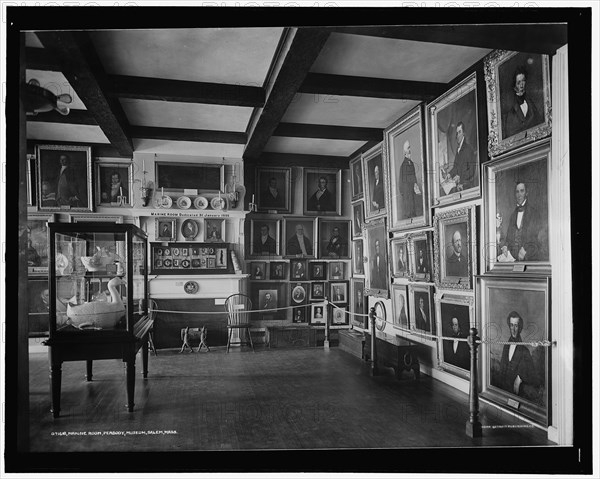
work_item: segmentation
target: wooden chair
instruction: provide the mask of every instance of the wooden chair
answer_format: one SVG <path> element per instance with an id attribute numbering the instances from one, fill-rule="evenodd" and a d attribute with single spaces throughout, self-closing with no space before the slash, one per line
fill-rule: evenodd
<path id="1" fill-rule="evenodd" d="M 225 303 L 225 308 L 228 314 L 227 319 L 228 337 L 227 348 L 226 352 L 229 352 L 230 345 L 234 330 L 239 330 L 240 341 L 232 344 L 238 344 L 242 345 L 247 344 L 251 345 L 253 352 L 255 352 L 250 331 L 250 318 L 252 307 L 252 301 L 247 295 L 241 294 L 233 294 L 226 298 Z M 242 337 L 244 329 L 249 341 L 245 341 Z"/>

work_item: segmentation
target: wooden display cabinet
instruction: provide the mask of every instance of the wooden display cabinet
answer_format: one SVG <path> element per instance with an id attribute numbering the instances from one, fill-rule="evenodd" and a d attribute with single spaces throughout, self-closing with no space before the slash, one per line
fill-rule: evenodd
<path id="1" fill-rule="evenodd" d="M 92 381 L 92 361 L 103 359 L 122 359 L 127 365 L 127 408 L 131 413 L 134 407 L 135 361 L 137 352 L 142 348 L 143 377 L 147 378 L 148 348 L 148 338 L 153 322 L 148 316 L 147 269 L 147 238 L 144 231 L 132 224 L 115 224 L 91 222 L 87 223 L 49 223 L 49 339 L 43 343 L 49 347 L 50 371 L 50 384 L 53 416 L 58 418 L 60 411 L 62 363 L 66 361 L 87 361 L 87 381 Z"/>

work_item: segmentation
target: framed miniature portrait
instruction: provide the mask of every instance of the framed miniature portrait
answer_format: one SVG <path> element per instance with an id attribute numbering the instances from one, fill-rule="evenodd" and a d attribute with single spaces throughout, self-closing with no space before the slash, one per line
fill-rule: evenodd
<path id="1" fill-rule="evenodd" d="M 488 145 L 490 157 L 495 157 L 516 148 L 544 138 L 551 134 L 551 98 L 549 56 L 545 55 L 499 50 L 495 50 L 485 60 L 484 67 L 487 93 L 489 138 Z"/>
<path id="2" fill-rule="evenodd" d="M 309 283 L 290 283 L 290 304 L 293 306 L 301 305 L 308 302 L 309 292 Z"/>
<path id="3" fill-rule="evenodd" d="M 194 196 L 197 192 L 217 193 L 224 190 L 224 170 L 225 166 L 222 164 L 212 164 L 192 162 L 155 161 L 156 190 L 166 190 L 171 193 L 193 194 L 184 192 L 185 190 L 194 192 Z"/>
<path id="4" fill-rule="evenodd" d="M 250 289 L 250 296 L 252 301 L 253 309 L 258 311 L 252 314 L 252 319 L 261 320 L 280 320 L 285 319 L 287 315 L 287 311 L 278 309 L 289 305 L 287 298 L 287 294 L 286 283 L 282 282 L 259 281 L 249 283 Z"/>
<path id="5" fill-rule="evenodd" d="M 155 225 L 155 237 L 157 241 L 176 241 L 176 226 L 177 220 L 172 218 L 166 217 L 161 218 L 157 218 Z"/>
<path id="6" fill-rule="evenodd" d="M 477 273 L 477 243 L 475 233 L 476 229 L 475 222 L 475 205 L 441 212 L 434 216 L 434 252 L 435 256 L 434 267 L 434 274 L 436 286 L 440 288 L 473 290 L 473 275 Z"/>
<path id="7" fill-rule="evenodd" d="M 409 251 L 409 242 L 408 237 L 397 237 L 390 240 L 391 258 L 391 268 L 393 277 L 410 277 L 412 272 L 411 267 Z"/>
<path id="8" fill-rule="evenodd" d="M 364 252 L 363 241 L 364 240 L 361 239 L 353 241 L 353 245 L 354 249 L 353 257 L 354 275 L 364 275 Z"/>
<path id="9" fill-rule="evenodd" d="M 284 220 L 284 232 L 285 248 L 284 255 L 288 257 L 315 257 L 316 253 L 316 219 L 307 219 L 303 217 L 286 217 Z"/>
<path id="10" fill-rule="evenodd" d="M 316 303 L 310 305 L 311 314 L 310 317 L 310 325 L 325 325 L 327 322 L 327 312 L 328 314 L 327 307 L 322 303 Z"/>
<path id="11" fill-rule="evenodd" d="M 290 262 L 290 280 L 308 280 L 308 274 L 306 270 L 306 260 L 292 259 Z"/>
<path id="12" fill-rule="evenodd" d="M 345 263 L 340 261 L 329 262 L 329 280 L 345 279 Z"/>
<path id="13" fill-rule="evenodd" d="M 269 278 L 272 280 L 283 280 L 287 279 L 287 263 L 283 261 L 271 261 L 269 265 L 270 270 L 269 274 L 270 274 Z"/>
<path id="14" fill-rule="evenodd" d="M 366 236 L 366 254 L 367 262 L 365 266 L 366 274 L 366 294 L 372 296 L 387 298 L 389 297 L 389 286 L 390 280 L 387 248 L 388 242 L 388 236 L 385 218 L 379 218 L 379 219 L 369 222 L 365 230 Z"/>
<path id="15" fill-rule="evenodd" d="M 309 279 L 314 280 L 322 280 L 326 279 L 326 271 L 327 263 L 323 262 L 319 262 L 315 261 L 316 262 L 309 262 Z"/>
<path id="16" fill-rule="evenodd" d="M 133 204 L 131 193 L 133 192 L 133 163 L 129 161 L 123 161 L 119 162 L 113 161 L 102 161 L 96 163 L 96 204 L 102 206 L 116 206 L 131 207 Z"/>
<path id="17" fill-rule="evenodd" d="M 349 246 L 350 224 L 347 220 L 330 220 L 318 218 L 318 252 L 320 258 L 350 258 Z"/>
<path id="18" fill-rule="evenodd" d="M 330 301 L 335 304 L 344 304 L 348 303 L 348 281 L 340 281 L 336 282 L 330 282 Z"/>
<path id="19" fill-rule="evenodd" d="M 341 194 L 342 192 L 341 169 L 303 168 L 303 180 L 304 190 L 303 215 L 341 215 Z"/>
<path id="20" fill-rule="evenodd" d="M 250 270 L 251 278 L 255 280 L 263 280 L 267 279 L 266 274 L 266 262 L 251 262 L 251 266 Z"/>
<path id="21" fill-rule="evenodd" d="M 84 146 L 48 145 L 36 145 L 37 171 L 37 198 L 39 210 L 70 211 L 76 211 L 89 212 L 93 211 L 92 176 L 92 168 L 91 147 Z"/>
<path id="22" fill-rule="evenodd" d="M 364 194 L 363 170 L 362 161 L 362 157 L 363 156 L 359 155 L 351 160 L 349 164 L 350 169 L 351 181 L 351 192 L 352 202 L 363 198 Z"/>
<path id="23" fill-rule="evenodd" d="M 369 220 L 375 218 L 381 217 L 387 214 L 387 209 L 385 184 L 385 177 L 387 174 L 384 169 L 383 159 L 382 144 L 380 143 L 369 150 L 362 155 L 362 159 L 365 191 L 364 195 L 365 215 L 365 219 Z"/>
<path id="24" fill-rule="evenodd" d="M 28 213 L 27 218 L 27 256 L 28 272 L 29 276 L 47 276 L 48 272 L 48 259 L 49 255 L 48 234 L 48 222 L 55 222 L 55 214 Z"/>
<path id="25" fill-rule="evenodd" d="M 249 220 L 250 226 L 250 256 L 278 256 L 281 254 L 280 247 L 280 228 L 281 220 L 267 218 L 261 219 L 253 218 Z"/>
<path id="26" fill-rule="evenodd" d="M 424 284 L 412 283 L 408 285 L 409 290 L 410 320 L 410 324 L 411 330 L 424 333 L 423 339 L 431 340 L 436 333 L 436 328 L 435 313 L 433 297 L 433 286 Z"/>
<path id="27" fill-rule="evenodd" d="M 388 320 L 387 315 L 387 310 L 386 306 L 384 302 L 380 300 L 374 302 L 375 318 L 375 325 L 376 329 L 380 331 L 384 331 Z"/>
<path id="28" fill-rule="evenodd" d="M 540 425 L 547 426 L 551 401 L 550 366 L 551 341 L 549 317 L 550 307 L 550 296 L 549 280 L 545 277 L 530 278 L 526 277 L 488 277 L 482 276 L 478 278 L 477 299 L 478 310 L 482 321 L 483 337 L 493 338 L 497 341 L 482 344 L 480 354 L 482 361 L 482 386 L 481 396 L 529 418 Z M 516 342 L 517 346 L 511 347 L 511 342 Z"/>
<path id="29" fill-rule="evenodd" d="M 362 201 L 357 203 L 352 204 L 352 215 L 353 219 L 352 224 L 352 238 L 358 238 L 362 237 L 363 231 L 362 232 L 365 221 L 364 214 L 364 204 Z"/>
<path id="30" fill-rule="evenodd" d="M 310 296 L 310 300 L 321 300 L 325 298 L 325 282 L 312 282 L 311 285 Z"/>
<path id="31" fill-rule="evenodd" d="M 439 98 L 428 105 L 429 119 L 430 156 L 432 176 L 432 202 L 434 206 L 454 203 L 461 200 L 478 197 L 480 193 L 480 163 L 478 126 L 479 122 L 479 115 L 477 105 L 476 73 L 474 72 Z"/>
<path id="32" fill-rule="evenodd" d="M 423 114 L 423 107 L 419 106 L 397 121 L 384 131 L 384 166 L 388 183 L 390 204 L 388 209 L 389 225 L 390 231 L 406 230 L 430 224 L 430 219 L 428 197 L 428 183 Z"/>
<path id="33" fill-rule="evenodd" d="M 340 307 L 334 306 L 332 309 L 332 318 L 331 325 L 344 325 L 348 324 L 348 316 L 345 307 Z"/>
<path id="34" fill-rule="evenodd" d="M 182 222 L 181 227 L 181 233 L 185 241 L 194 241 L 200 232 L 200 222 L 194 219 L 188 218 Z"/>
<path id="35" fill-rule="evenodd" d="M 360 328 L 367 329 L 368 327 L 368 302 L 364 292 L 365 286 L 365 281 L 361 278 L 352 278 L 351 282 L 352 300 L 350 303 L 351 307 L 351 316 L 350 321 L 352 325 Z"/>
<path id="36" fill-rule="evenodd" d="M 205 242 L 221 242 L 225 241 L 225 224 L 226 220 L 223 218 L 208 218 L 208 217 L 204 219 L 205 238 Z"/>
<path id="37" fill-rule="evenodd" d="M 410 243 L 410 248 L 411 276 L 413 280 L 430 282 L 433 281 L 433 264 L 434 259 L 433 246 L 433 239 L 431 230 L 417 233 L 412 233 L 408 236 Z"/>
<path id="38" fill-rule="evenodd" d="M 450 293 L 439 293 L 435 294 L 436 312 L 438 320 L 438 329 L 441 333 L 438 346 L 439 356 L 439 365 L 444 369 L 460 377 L 468 379 L 470 371 L 470 347 L 467 341 L 471 327 L 476 327 L 475 320 L 475 310 L 474 297 L 470 295 L 461 295 Z"/>
<path id="39" fill-rule="evenodd" d="M 292 322 L 295 323 L 307 323 L 308 321 L 308 317 L 307 313 L 308 307 L 304 306 L 302 307 L 296 307 L 292 309 Z"/>
<path id="40" fill-rule="evenodd" d="M 484 175 L 484 194 L 486 211 L 484 229 L 486 272 L 529 272 L 546 274 L 551 272 L 549 244 L 549 188 L 551 161 L 550 140 L 544 140 L 524 150 L 517 150 L 486 164 Z"/>
<path id="41" fill-rule="evenodd" d="M 410 327 L 408 294 L 407 285 L 401 284 L 391 284 L 392 310 L 393 316 L 392 320 L 393 326 L 399 329 L 408 330 Z"/>

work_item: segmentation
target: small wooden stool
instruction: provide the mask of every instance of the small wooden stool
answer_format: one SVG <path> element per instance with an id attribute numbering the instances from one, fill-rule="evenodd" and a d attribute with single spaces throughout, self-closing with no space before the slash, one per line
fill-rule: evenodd
<path id="1" fill-rule="evenodd" d="M 195 339 L 199 339 L 199 343 L 198 347 L 196 351 L 200 352 L 203 346 L 207 349 L 207 352 L 210 352 L 210 348 L 206 342 L 207 333 L 207 329 L 204 325 L 202 328 L 191 328 L 187 327 L 181 329 L 180 333 L 182 341 L 183 341 L 180 353 L 184 352 L 185 348 L 189 348 L 192 353 L 193 349 L 188 340 Z"/>

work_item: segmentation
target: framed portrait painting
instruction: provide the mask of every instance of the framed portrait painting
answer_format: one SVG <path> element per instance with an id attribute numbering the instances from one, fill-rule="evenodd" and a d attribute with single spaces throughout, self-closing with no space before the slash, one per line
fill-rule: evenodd
<path id="1" fill-rule="evenodd" d="M 292 309 L 292 322 L 295 323 L 307 323 L 308 321 L 307 308 L 308 307 L 305 306 L 301 307 L 296 307 Z"/>
<path id="2" fill-rule="evenodd" d="M 292 259 L 290 262 L 290 280 L 304 280 L 308 279 L 308 274 L 306 268 L 306 260 Z"/>
<path id="3" fill-rule="evenodd" d="M 251 262 L 250 272 L 252 280 L 263 280 L 267 279 L 266 272 L 266 262 Z"/>
<path id="4" fill-rule="evenodd" d="M 89 212 L 93 211 L 92 168 L 91 147 L 81 146 L 51 145 L 36 145 L 37 169 L 37 198 L 39 210 L 80 211 Z"/>
<path id="5" fill-rule="evenodd" d="M 423 334 L 423 339 L 430 340 L 436 335 L 436 327 L 433 292 L 434 290 L 433 286 L 424 284 L 412 283 L 408 285 L 410 299 L 409 300 L 410 306 L 411 330 L 419 332 Z"/>
<path id="6" fill-rule="evenodd" d="M 181 234 L 186 241 L 194 241 L 200 232 L 200 222 L 194 219 L 188 218 L 183 221 L 181 225 Z"/>
<path id="7" fill-rule="evenodd" d="M 286 287 L 286 283 L 282 282 L 265 281 L 250 282 L 250 295 L 253 306 L 253 310 L 257 311 L 252 314 L 252 319 L 259 320 L 279 320 L 286 319 L 287 311 L 278 309 L 285 306 L 290 306 L 287 300 Z"/>
<path id="8" fill-rule="evenodd" d="M 369 220 L 387 215 L 388 208 L 386 194 L 386 183 L 385 178 L 387 174 L 384 168 L 383 157 L 382 144 L 380 143 L 361 155 L 362 156 L 364 187 L 365 220 Z"/>
<path id="9" fill-rule="evenodd" d="M 314 262 L 309 262 L 309 278 L 312 280 L 322 280 L 326 279 L 327 271 L 326 273 L 327 266 L 327 262 L 316 261 L 312 261 Z"/>
<path id="10" fill-rule="evenodd" d="M 155 237 L 157 241 L 176 241 L 176 226 L 177 220 L 173 218 L 164 217 L 162 218 L 157 218 L 155 225 Z"/>
<path id="11" fill-rule="evenodd" d="M 364 202 L 360 201 L 360 202 L 352 204 L 352 219 L 353 217 L 352 226 L 352 238 L 358 238 L 362 237 L 364 224 L 365 224 L 364 209 Z"/>
<path id="12" fill-rule="evenodd" d="M 96 163 L 96 204 L 102 206 L 118 206 L 129 207 L 133 206 L 132 198 L 133 186 L 133 165 L 130 161 L 114 162 L 103 162 Z"/>
<path id="13" fill-rule="evenodd" d="M 269 264 L 269 278 L 272 280 L 285 280 L 287 277 L 287 262 L 283 261 L 271 261 Z"/>
<path id="14" fill-rule="evenodd" d="M 477 104 L 476 73 L 474 72 L 439 98 L 428 105 L 429 119 L 430 158 L 432 175 L 432 202 L 433 206 L 448 204 L 461 200 L 478 197 L 480 193 L 480 166 L 478 122 L 479 118 Z"/>
<path id="15" fill-rule="evenodd" d="M 326 283 L 324 282 L 313 282 L 309 284 L 311 284 L 310 295 L 310 300 L 323 300 L 325 297 L 325 287 Z"/>
<path id="16" fill-rule="evenodd" d="M 316 253 L 316 219 L 307 219 L 303 217 L 286 217 L 284 220 L 284 236 L 285 246 L 284 255 L 288 257 L 315 257 Z"/>
<path id="17" fill-rule="evenodd" d="M 349 249 L 350 225 L 349 221 L 343 220 L 331 220 L 320 218 L 318 220 L 318 252 L 320 258 L 349 258 L 350 254 Z"/>
<path id="18" fill-rule="evenodd" d="M 338 307 L 334 306 L 332 309 L 332 315 L 331 326 L 339 326 L 348 324 L 348 319 L 347 312 L 345 307 Z"/>
<path id="19" fill-rule="evenodd" d="M 345 278 L 345 263 L 341 261 L 334 261 L 329 263 L 329 270 L 328 274 L 330 280 L 340 280 Z"/>
<path id="20" fill-rule="evenodd" d="M 344 304 L 348 303 L 348 281 L 339 281 L 335 282 L 330 282 L 330 301 L 335 304 Z"/>
<path id="21" fill-rule="evenodd" d="M 365 280 L 361 278 L 352 278 L 351 283 L 351 289 L 352 299 L 350 303 L 352 313 L 350 319 L 351 324 L 360 328 L 367 329 L 368 327 L 368 302 L 365 296 Z"/>
<path id="22" fill-rule="evenodd" d="M 353 241 L 354 252 L 353 250 L 353 258 L 354 274 L 360 276 L 364 275 L 364 246 L 363 239 Z"/>
<path id="23" fill-rule="evenodd" d="M 433 267 L 434 261 L 432 231 L 424 231 L 417 233 L 413 233 L 409 235 L 410 247 L 410 252 L 411 274 L 413 280 L 420 281 L 424 281 L 428 282 L 433 280 Z"/>
<path id="24" fill-rule="evenodd" d="M 341 194 L 342 192 L 341 169 L 307 168 L 303 168 L 303 184 L 304 188 L 303 197 L 303 215 L 341 215 Z"/>
<path id="25" fill-rule="evenodd" d="M 470 371 L 470 346 L 466 340 L 472 327 L 477 327 L 475 321 L 475 310 L 474 297 L 470 295 L 462 295 L 438 292 L 435 296 L 436 310 L 438 321 L 438 330 L 442 333 L 438 343 L 439 359 L 439 365 L 444 369 L 460 377 L 468 379 Z"/>
<path id="26" fill-rule="evenodd" d="M 391 287 L 392 309 L 393 316 L 392 321 L 393 326 L 397 328 L 407 330 L 410 328 L 409 311 L 409 307 L 407 285 L 403 284 L 392 284 Z"/>
<path id="27" fill-rule="evenodd" d="M 250 256 L 278 256 L 281 254 L 280 245 L 280 228 L 281 220 L 268 218 L 261 219 L 259 218 L 253 218 L 249 220 L 250 226 Z"/>
<path id="28" fill-rule="evenodd" d="M 256 167 L 255 188 L 257 196 L 257 210 L 265 212 L 291 213 L 291 196 L 292 192 L 291 173 L 291 168 L 287 167 Z"/>
<path id="29" fill-rule="evenodd" d="M 208 218 L 208 217 L 204 219 L 205 242 L 221 242 L 225 241 L 225 230 L 226 220 L 223 218 Z"/>
<path id="30" fill-rule="evenodd" d="M 475 234 L 476 229 L 475 222 L 475 205 L 437 213 L 434 218 L 434 275 L 436 286 L 441 288 L 468 290 L 473 290 L 473 275 L 477 273 L 477 242 Z"/>
<path id="31" fill-rule="evenodd" d="M 428 186 L 426 154 L 424 138 L 423 107 L 419 106 L 394 123 L 384 131 L 384 168 L 387 172 L 390 205 L 388 209 L 389 225 L 390 231 L 398 231 L 428 225 L 430 220 L 427 190 Z"/>
<path id="32" fill-rule="evenodd" d="M 351 160 L 349 164 L 350 169 L 351 181 L 351 192 L 352 202 L 363 198 L 364 194 L 363 170 L 362 161 L 362 157 L 363 156 L 359 155 Z"/>
<path id="33" fill-rule="evenodd" d="M 310 305 L 310 312 L 311 310 L 310 319 L 310 325 L 326 325 L 327 321 L 328 311 L 326 305 L 320 302 L 316 303 Z"/>
<path id="34" fill-rule="evenodd" d="M 393 277 L 411 277 L 411 266 L 409 244 L 408 237 L 397 237 L 390 240 L 391 258 L 391 271 Z"/>
<path id="35" fill-rule="evenodd" d="M 525 150 L 516 150 L 486 164 L 484 175 L 484 193 L 486 209 L 484 228 L 486 271 L 503 272 L 550 273 L 551 267 L 549 245 L 549 213 L 551 206 L 551 199 L 548 194 L 551 168 L 551 148 L 549 140 L 543 140 Z"/>
<path id="36" fill-rule="evenodd" d="M 389 297 L 389 271 L 387 247 L 388 243 L 388 236 L 385 218 L 380 218 L 367 224 L 366 230 L 366 252 L 365 256 L 367 260 L 365 265 L 366 273 L 366 294 L 372 296 L 387 298 Z"/>
<path id="37" fill-rule="evenodd" d="M 290 286 L 290 305 L 295 306 L 306 304 L 308 302 L 309 292 L 309 287 L 310 283 L 291 283 Z"/>
<path id="38" fill-rule="evenodd" d="M 497 50 L 487 57 L 484 63 L 488 108 L 488 125 L 489 133 L 488 148 L 490 157 L 501 155 L 513 149 L 551 135 L 551 97 L 549 55 Z"/>
<path id="39" fill-rule="evenodd" d="M 482 335 L 492 341 L 481 344 L 482 372 L 482 389 L 481 396 L 519 413 L 544 426 L 548 426 L 548 416 L 551 386 L 550 381 L 551 349 L 549 296 L 550 292 L 548 278 L 510 278 L 478 276 L 477 302 L 482 324 Z M 511 342 L 516 342 L 517 346 L 511 347 Z"/>

